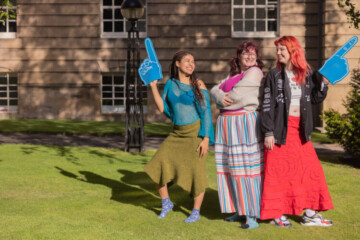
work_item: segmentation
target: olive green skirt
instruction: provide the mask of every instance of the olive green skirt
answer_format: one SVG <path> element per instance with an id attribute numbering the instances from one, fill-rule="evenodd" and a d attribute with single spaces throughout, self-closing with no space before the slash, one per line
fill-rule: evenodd
<path id="1" fill-rule="evenodd" d="M 161 145 L 156 153 L 144 168 L 146 172 L 154 182 L 161 186 L 169 183 L 174 182 L 182 188 L 190 193 L 194 197 L 196 197 L 203 192 L 204 192 L 208 185 L 206 173 L 206 157 L 200 159 L 200 151 L 196 151 L 198 146 L 203 139 L 197 136 L 200 128 L 200 120 L 199 120 L 191 124 L 185 125 L 174 125 L 173 130 Z"/>

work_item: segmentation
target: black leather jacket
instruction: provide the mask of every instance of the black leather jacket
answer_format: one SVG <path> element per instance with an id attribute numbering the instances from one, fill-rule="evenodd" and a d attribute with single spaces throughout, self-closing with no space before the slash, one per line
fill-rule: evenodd
<path id="1" fill-rule="evenodd" d="M 261 114 L 261 129 L 265 136 L 274 136 L 276 144 L 286 145 L 287 128 L 291 95 L 291 90 L 289 84 L 289 80 L 283 70 L 282 73 L 277 66 L 268 73 L 265 79 L 263 90 L 263 102 Z M 312 108 L 312 104 L 317 104 L 322 102 L 326 98 L 328 87 L 324 84 L 322 84 L 322 76 L 317 72 L 307 75 L 305 85 L 301 85 L 302 92 L 300 102 L 300 125 L 301 133 L 306 142 L 311 140 L 311 134 L 313 129 Z"/>

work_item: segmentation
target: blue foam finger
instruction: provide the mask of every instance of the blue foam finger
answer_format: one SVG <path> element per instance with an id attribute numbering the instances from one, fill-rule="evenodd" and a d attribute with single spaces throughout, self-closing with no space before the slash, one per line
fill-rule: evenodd
<path id="1" fill-rule="evenodd" d="M 154 47 L 150 38 L 146 38 L 145 41 L 145 45 L 148 55 L 149 59 L 154 62 L 158 62 L 158 60 Z"/>
<path id="2" fill-rule="evenodd" d="M 357 36 L 353 36 L 350 40 L 341 47 L 338 51 L 334 53 L 332 57 L 336 55 L 337 56 L 342 57 L 354 47 L 358 41 L 358 37 Z"/>
<path id="3" fill-rule="evenodd" d="M 150 38 L 146 38 L 145 41 L 145 45 L 148 55 L 149 58 L 144 59 L 138 70 L 139 75 L 141 79 L 144 83 L 146 85 L 153 81 L 158 80 L 163 78 L 161 66 L 159 62 L 154 48 L 152 42 Z"/>
<path id="4" fill-rule="evenodd" d="M 358 41 L 358 36 L 354 36 L 346 43 L 327 60 L 323 66 L 319 69 L 319 73 L 323 75 L 325 77 L 333 84 L 334 84 L 342 80 L 350 73 L 349 66 L 347 59 L 344 56 L 355 46 Z"/>

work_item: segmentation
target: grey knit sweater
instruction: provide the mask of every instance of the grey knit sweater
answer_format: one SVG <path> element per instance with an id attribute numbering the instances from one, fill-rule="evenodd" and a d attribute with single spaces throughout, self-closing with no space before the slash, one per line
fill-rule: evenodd
<path id="1" fill-rule="evenodd" d="M 229 106 L 223 106 L 223 99 L 226 93 L 219 88 L 221 84 L 229 78 L 224 79 L 217 85 L 212 88 L 210 93 L 211 95 L 211 99 L 215 102 L 218 109 L 235 110 L 243 108 L 247 111 L 251 111 L 260 110 L 260 106 L 262 94 L 262 82 L 263 74 L 261 70 L 256 67 L 252 67 L 245 72 L 244 76 L 233 88 L 229 93 L 228 97 L 233 100 L 233 104 Z"/>

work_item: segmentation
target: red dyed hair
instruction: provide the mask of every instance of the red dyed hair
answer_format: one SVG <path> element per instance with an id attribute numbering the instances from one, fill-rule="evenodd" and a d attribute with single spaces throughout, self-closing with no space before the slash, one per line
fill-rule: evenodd
<path id="1" fill-rule="evenodd" d="M 295 79 L 294 79 L 299 85 L 301 84 L 305 84 L 305 81 L 306 75 L 310 70 L 311 68 L 307 62 L 305 58 L 304 52 L 298 41 L 295 37 L 291 36 L 284 36 L 274 41 L 276 46 L 281 45 L 286 46 L 287 49 L 290 55 L 290 59 L 293 69 L 295 73 Z M 282 65 L 277 59 L 277 66 L 282 72 Z"/>

